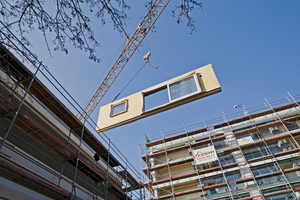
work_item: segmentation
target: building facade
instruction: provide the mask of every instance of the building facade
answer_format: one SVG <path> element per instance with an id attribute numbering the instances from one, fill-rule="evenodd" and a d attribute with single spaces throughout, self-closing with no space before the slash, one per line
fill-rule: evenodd
<path id="1" fill-rule="evenodd" d="M 0 49 L 0 147 L 0 199 L 16 199 L 20 200 L 47 199 L 107 199 L 111 200 L 128 199 L 143 199 L 143 186 L 139 180 L 139 173 L 127 161 L 109 139 L 89 130 L 86 122 L 81 122 L 42 82 L 1 44 Z M 51 78 L 46 68 L 37 71 L 45 76 L 46 80 Z M 59 86 L 54 84 L 54 88 Z"/>
<path id="2" fill-rule="evenodd" d="M 143 167 L 142 170 L 149 180 L 145 184 L 150 199 L 201 199 L 205 200 L 218 199 L 241 199 L 245 200 L 256 199 L 275 200 L 300 199 L 300 116 L 300 109 L 299 102 L 296 102 L 292 96 L 288 95 L 289 104 L 273 108 L 266 99 L 263 111 L 250 114 L 243 105 L 236 106 L 244 110 L 244 117 L 228 120 L 223 112 L 222 118 L 223 122 L 216 125 L 214 120 L 208 123 L 203 120 L 203 128 L 167 137 L 163 135 L 162 139 L 146 143 L 141 149 Z"/>

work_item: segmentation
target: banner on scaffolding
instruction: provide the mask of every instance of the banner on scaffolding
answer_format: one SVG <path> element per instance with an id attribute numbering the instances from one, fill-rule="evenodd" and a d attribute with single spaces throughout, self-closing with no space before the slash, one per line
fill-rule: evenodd
<path id="1" fill-rule="evenodd" d="M 200 148 L 202 149 L 193 150 L 193 154 L 195 163 L 197 165 L 207 163 L 218 160 L 218 159 L 214 146 L 208 146 L 210 147 Z"/>
<path id="2" fill-rule="evenodd" d="M 237 140 L 239 144 L 239 145 L 250 144 L 248 143 L 253 143 L 254 141 L 251 136 L 247 136 L 249 137 L 245 137 Z"/>

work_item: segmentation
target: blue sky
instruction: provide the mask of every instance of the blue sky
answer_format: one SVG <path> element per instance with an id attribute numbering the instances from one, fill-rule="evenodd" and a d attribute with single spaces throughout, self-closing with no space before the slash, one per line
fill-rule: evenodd
<path id="1" fill-rule="evenodd" d="M 150 50 L 152 54 L 149 60 L 171 74 L 177 76 L 208 64 L 212 65 L 222 88 L 222 92 L 135 122 L 105 132 L 113 142 L 136 168 L 140 170 L 140 161 L 139 144 L 144 143 L 144 133 L 150 137 L 161 134 L 161 130 L 168 131 L 179 128 L 183 128 L 183 123 L 188 126 L 202 122 L 202 116 L 207 120 L 222 117 L 222 110 L 227 115 L 238 111 L 232 107 L 237 104 L 244 104 L 248 109 L 263 104 L 265 98 L 271 102 L 285 98 L 286 92 L 290 92 L 294 96 L 300 94 L 299 86 L 300 64 L 300 1 L 296 0 L 285 1 L 281 0 L 242 0 L 203 0 L 203 8 L 194 10 L 192 14 L 196 22 L 196 31 L 191 34 L 189 29 L 184 22 L 178 25 L 175 18 L 171 17 L 171 12 L 175 5 L 172 0 L 156 23 L 156 33 L 149 33 L 139 49 L 128 63 L 99 105 L 104 105 L 111 102 L 144 63 L 143 56 Z M 105 70 L 111 67 L 115 60 L 114 56 L 118 55 L 125 38 L 112 28 L 109 22 L 105 26 L 93 21 L 96 35 L 102 46 L 96 52 L 102 60 L 101 64 L 90 61 L 84 53 L 71 47 L 68 55 L 58 52 L 52 52 L 52 58 L 47 52 L 46 48 L 41 42 L 39 36 L 32 35 L 34 40 L 32 49 L 72 96 L 84 107 L 95 87 L 99 86 L 98 81 L 103 79 L 106 74 Z M 122 98 L 172 78 L 159 70 L 152 71 L 150 67 L 145 67 L 129 85 L 118 98 Z M 125 28 L 127 32 L 133 32 L 146 11 L 143 1 L 138 0 L 129 1 L 131 8 L 128 12 L 130 19 Z M 97 108 L 92 115 L 93 120 L 97 121 L 99 108 Z"/>

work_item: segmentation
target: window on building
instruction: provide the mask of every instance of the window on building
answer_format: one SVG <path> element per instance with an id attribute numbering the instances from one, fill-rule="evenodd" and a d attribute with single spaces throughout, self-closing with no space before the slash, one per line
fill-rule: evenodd
<path id="1" fill-rule="evenodd" d="M 279 161 L 279 164 L 282 170 L 288 169 L 295 168 L 299 166 L 300 166 L 300 160 L 297 158 L 293 158 L 288 160 L 283 161 Z"/>
<path id="2" fill-rule="evenodd" d="M 201 90 L 198 83 L 198 85 L 197 86 L 198 80 L 197 82 L 197 77 L 194 75 L 193 75 L 171 84 L 169 86 L 170 101 L 176 100 L 195 93 Z"/>
<path id="3" fill-rule="evenodd" d="M 278 200 L 281 199 L 279 200 L 285 199 L 283 200 L 289 199 L 293 199 L 295 198 L 290 198 L 291 197 L 288 192 L 287 195 L 288 196 L 281 196 L 281 193 L 280 192 L 289 188 L 287 188 L 287 185 L 283 184 L 277 184 L 277 186 L 276 187 L 272 186 L 274 187 L 267 187 L 266 189 L 262 189 L 262 191 L 263 195 L 271 193 L 278 192 L 279 195 L 274 196 L 270 197 L 266 197 L 265 199 L 272 200 L 276 200 L 274 199 Z M 285 198 L 285 197 L 289 197 L 289 198 Z M 282 194 L 285 195 L 287 194 Z"/>
<path id="4" fill-rule="evenodd" d="M 299 180 L 300 176 L 300 171 L 298 171 L 294 172 L 286 173 L 285 175 L 289 182 L 297 182 Z"/>
<path id="5" fill-rule="evenodd" d="M 268 144 L 268 146 L 270 150 L 272 153 L 273 154 L 281 152 L 292 149 L 292 148 L 289 142 L 287 142 L 284 138 L 283 140 L 279 140 L 275 142 L 271 143 Z"/>
<path id="6" fill-rule="evenodd" d="M 113 105 L 112 104 L 111 111 L 111 116 L 113 116 L 126 112 L 127 110 L 128 105 L 127 104 L 128 101 L 126 100 L 124 101 L 123 101 L 120 103 Z"/>
<path id="7" fill-rule="evenodd" d="M 202 91 L 199 82 L 198 78 L 196 74 L 195 74 L 172 83 L 169 83 L 146 93 L 144 93 L 144 111 L 147 111 L 164 105 L 187 97 L 200 92 Z"/>
<path id="8" fill-rule="evenodd" d="M 254 132 L 250 133 L 250 134 L 254 141 L 255 140 L 262 138 L 261 137 L 260 138 L 259 133 L 255 132 Z"/>
<path id="9" fill-rule="evenodd" d="M 232 154 L 231 153 L 227 154 L 220 153 L 219 152 L 218 157 L 222 166 L 224 165 L 228 165 L 229 164 L 234 163 L 236 162 Z"/>
<path id="10" fill-rule="evenodd" d="M 159 88 L 150 92 L 144 94 L 144 111 L 147 111 L 152 109 L 166 104 L 169 103 L 169 100 L 167 86 L 165 86 L 160 88 Z"/>
<path id="11" fill-rule="evenodd" d="M 206 186 L 217 185 L 225 182 L 223 176 L 221 175 L 217 175 L 217 176 L 206 178 L 201 180 L 202 185 Z M 225 187 L 219 187 L 208 190 L 207 194 L 209 195 L 213 195 L 227 192 L 229 191 L 227 186 L 223 186 Z M 225 200 L 225 197 L 224 198 Z"/>
<path id="12" fill-rule="evenodd" d="M 200 180 L 203 182 L 204 186 L 206 186 L 218 184 L 225 182 L 223 176 L 224 175 L 218 174 L 220 175 L 209 176 L 211 177 L 206 177 Z"/>
<path id="13" fill-rule="evenodd" d="M 259 166 L 254 168 L 252 168 L 252 172 L 254 176 L 256 176 L 270 173 L 274 172 L 279 171 L 279 168 L 272 164 L 268 165 Z"/>
<path id="14" fill-rule="evenodd" d="M 240 189 L 245 189 L 245 187 L 247 187 L 246 183 L 240 183 L 232 182 L 234 183 L 229 183 L 231 189 L 237 190 Z"/>
<path id="15" fill-rule="evenodd" d="M 218 175 L 216 176 L 215 176 L 207 178 L 200 180 L 203 182 L 204 186 L 208 186 L 220 184 L 220 183 L 224 183 L 225 182 L 223 177 L 222 175 Z M 210 189 L 208 193 L 209 195 L 213 195 L 218 193 L 222 193 L 228 191 L 227 187 L 220 187 L 218 188 Z"/>
<path id="16" fill-rule="evenodd" d="M 235 172 L 226 173 L 225 176 L 226 176 L 226 180 L 229 182 L 235 180 L 241 179 L 241 175 L 240 171 L 233 171 Z M 233 183 L 229 183 L 231 189 L 240 189 L 244 187 L 244 183 L 240 183 L 232 182 Z"/>
<path id="17" fill-rule="evenodd" d="M 228 191 L 227 187 L 228 188 L 227 186 L 223 187 L 220 187 L 215 189 L 217 193 L 223 193 Z M 221 179 L 217 180 L 216 179 L 216 184 L 223 183 L 223 180 Z"/>
<path id="18" fill-rule="evenodd" d="M 216 189 L 210 189 L 209 191 L 211 196 L 212 195 L 213 195 L 217 193 Z M 212 183 L 210 183 L 209 186 L 211 185 L 215 185 Z"/>
<path id="19" fill-rule="evenodd" d="M 273 135 L 281 133 L 280 132 L 280 131 L 278 127 L 276 126 L 272 126 L 274 127 L 269 127 L 269 130 Z"/>
<path id="20" fill-rule="evenodd" d="M 259 130 L 259 135 L 264 138 L 274 137 L 273 136 L 275 135 L 271 133 L 273 132 L 270 132 L 270 130 L 266 128 L 262 129 Z"/>
<path id="21" fill-rule="evenodd" d="M 199 171 L 208 169 L 219 166 L 219 165 L 218 161 L 214 161 L 212 162 L 206 163 L 195 166 L 194 167 L 194 171 L 198 170 Z"/>
<path id="22" fill-rule="evenodd" d="M 297 123 L 293 122 L 289 122 L 285 124 L 288 130 L 291 131 L 299 129 L 299 127 Z"/>
<path id="23" fill-rule="evenodd" d="M 261 147 L 253 147 L 248 149 L 244 149 L 243 152 L 246 159 L 247 160 L 248 160 L 252 159 L 257 158 L 268 155 L 268 154 L 265 147 L 263 146 Z"/>
<path id="24" fill-rule="evenodd" d="M 283 178 L 283 176 L 281 175 L 274 175 L 276 176 L 271 176 L 263 178 L 257 179 L 258 186 L 259 185 L 265 184 L 267 183 L 271 183 L 282 180 Z"/>
<path id="25" fill-rule="evenodd" d="M 214 142 L 215 149 L 218 149 L 216 150 L 224 148 L 228 146 L 228 141 L 226 140 L 222 140 L 220 141 Z"/>
<path id="26" fill-rule="evenodd" d="M 236 172 L 226 173 L 225 175 L 228 182 L 234 180 L 236 180 L 241 179 L 241 175 L 239 171 L 234 171 Z"/>
<path id="27" fill-rule="evenodd" d="M 254 168 L 252 168 L 252 172 L 254 176 L 264 175 L 265 174 L 269 174 L 273 172 L 276 172 L 280 170 L 279 167 L 274 164 L 270 164 L 266 165 L 258 166 Z M 277 181 L 280 181 L 284 179 L 283 175 L 279 174 L 281 175 L 272 175 L 267 177 L 259 178 L 257 180 L 258 185 L 266 184 L 269 183 L 273 183 Z M 281 164 L 288 163 L 286 162 L 282 162 Z"/>

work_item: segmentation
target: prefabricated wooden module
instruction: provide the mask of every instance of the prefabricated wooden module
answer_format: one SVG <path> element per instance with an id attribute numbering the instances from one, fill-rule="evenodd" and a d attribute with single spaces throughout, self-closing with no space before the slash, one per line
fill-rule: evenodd
<path id="1" fill-rule="evenodd" d="M 101 107 L 100 110 L 97 125 L 97 132 L 108 130 L 137 120 L 184 104 L 216 93 L 221 91 L 221 88 L 214 72 L 211 64 L 210 64 L 169 80 L 119 100 Z"/>

